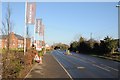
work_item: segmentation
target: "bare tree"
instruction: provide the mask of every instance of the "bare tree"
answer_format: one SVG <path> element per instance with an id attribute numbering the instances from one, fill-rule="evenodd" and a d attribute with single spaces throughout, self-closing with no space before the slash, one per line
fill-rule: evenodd
<path id="1" fill-rule="evenodd" d="M 8 2 L 7 10 L 4 21 L 2 21 L 2 27 L 1 31 L 3 35 L 6 35 L 7 43 L 7 51 L 9 51 L 10 41 L 10 33 L 11 33 L 13 28 L 13 24 L 11 20 L 11 10 Z"/>
<path id="2" fill-rule="evenodd" d="M 3 21 L 2 22 L 2 28 L 0 29 L 2 33 L 2 35 L 6 35 L 5 40 L 6 38 L 6 40 L 5 44 L 6 42 L 7 52 L 5 52 L 5 54 L 3 56 L 3 68 L 2 66 L 3 69 L 2 76 L 6 75 L 8 74 L 6 74 L 9 69 L 10 65 L 9 67 L 10 61 L 10 56 L 9 58 L 10 53 L 9 55 L 10 51 L 9 49 L 10 47 L 10 39 L 11 41 L 10 36 L 11 31 L 12 33 L 13 28 L 13 24 L 11 18 L 11 11 L 9 3 L 8 4 L 8 5 L 6 9 L 6 14 Z M 2 38 L 3 38 L 3 37 L 2 36 Z"/>

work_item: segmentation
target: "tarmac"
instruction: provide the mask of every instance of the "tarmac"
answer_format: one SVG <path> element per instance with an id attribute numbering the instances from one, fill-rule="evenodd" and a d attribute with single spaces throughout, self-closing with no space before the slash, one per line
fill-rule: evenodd
<path id="1" fill-rule="evenodd" d="M 62 67 L 56 60 L 52 55 L 51 53 L 46 53 L 43 57 L 43 63 L 41 64 L 36 63 L 34 67 L 33 65 L 33 67 L 26 77 L 25 78 L 25 79 L 36 78 L 63 78 L 70 79 L 70 78 L 63 68 Z"/>

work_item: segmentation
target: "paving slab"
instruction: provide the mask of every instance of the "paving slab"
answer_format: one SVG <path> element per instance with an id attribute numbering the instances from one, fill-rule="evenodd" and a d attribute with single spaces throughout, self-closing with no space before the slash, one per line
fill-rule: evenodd
<path id="1" fill-rule="evenodd" d="M 69 77 L 65 71 L 60 65 L 54 58 L 50 53 L 46 53 L 43 57 L 43 64 L 37 64 L 33 67 L 31 71 L 26 77 L 26 79 L 29 78 L 69 78 Z"/>

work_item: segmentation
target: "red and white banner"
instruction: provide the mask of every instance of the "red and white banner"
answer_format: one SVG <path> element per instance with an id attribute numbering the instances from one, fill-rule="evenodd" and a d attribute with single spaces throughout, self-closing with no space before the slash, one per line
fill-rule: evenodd
<path id="1" fill-rule="evenodd" d="M 39 29 L 41 25 L 42 24 L 41 19 L 36 19 L 36 27 L 35 32 L 38 33 L 39 33 Z"/>
<path id="2" fill-rule="evenodd" d="M 40 27 L 39 34 L 40 36 L 44 36 L 44 27 L 43 23 Z"/>
<path id="3" fill-rule="evenodd" d="M 26 10 L 27 8 L 26 13 L 26 24 L 34 24 L 35 22 L 35 17 L 36 11 L 36 7 L 35 3 L 31 2 L 27 2 L 27 6 Z"/>

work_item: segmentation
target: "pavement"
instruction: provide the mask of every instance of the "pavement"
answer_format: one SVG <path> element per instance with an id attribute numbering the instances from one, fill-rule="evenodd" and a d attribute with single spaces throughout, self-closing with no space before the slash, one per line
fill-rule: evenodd
<path id="1" fill-rule="evenodd" d="M 68 78 L 69 79 L 70 78 L 63 68 L 61 66 L 51 54 L 52 53 L 46 53 L 43 57 L 43 64 L 39 64 L 37 62 L 35 65 L 28 74 L 25 79 L 26 80 L 26 79 L 35 78 Z"/>
<path id="2" fill-rule="evenodd" d="M 2 54 L 0 52 L 0 80 L 2 79 Z"/>

